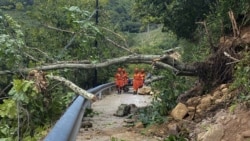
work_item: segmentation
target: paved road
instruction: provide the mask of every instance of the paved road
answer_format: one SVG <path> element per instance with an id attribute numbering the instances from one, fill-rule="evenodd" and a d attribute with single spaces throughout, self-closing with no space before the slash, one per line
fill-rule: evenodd
<path id="1" fill-rule="evenodd" d="M 129 131 L 127 127 L 123 127 L 124 123 L 124 117 L 119 117 L 113 116 L 113 115 L 121 104 L 134 104 L 138 107 L 141 107 L 149 105 L 152 98 L 151 96 L 147 95 L 134 95 L 130 93 L 127 93 L 118 95 L 117 93 L 113 93 L 104 97 L 102 100 L 99 100 L 92 104 L 92 108 L 94 112 L 99 113 L 93 117 L 89 119 L 92 124 L 93 122 L 93 127 L 91 128 L 86 128 L 88 129 L 81 128 L 79 133 L 77 137 L 77 141 L 111 141 L 111 138 L 114 137 L 120 140 L 122 139 L 128 141 L 158 141 L 155 139 L 146 137 L 134 132 Z"/>

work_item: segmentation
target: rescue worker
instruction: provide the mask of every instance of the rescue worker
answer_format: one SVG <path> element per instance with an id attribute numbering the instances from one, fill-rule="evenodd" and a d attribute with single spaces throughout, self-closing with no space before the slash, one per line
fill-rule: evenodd
<path id="1" fill-rule="evenodd" d="M 122 72 L 124 84 L 123 87 L 124 92 L 128 92 L 128 88 L 126 87 L 128 84 L 128 74 L 125 69 L 122 69 L 123 74 Z"/>
<path id="2" fill-rule="evenodd" d="M 124 84 L 122 74 L 122 69 L 120 68 L 118 68 L 116 73 L 115 76 L 115 82 L 118 93 L 119 94 L 121 94 L 121 91 L 123 87 L 123 82 Z"/>
<path id="3" fill-rule="evenodd" d="M 140 81 L 140 87 L 139 88 L 143 87 L 145 79 L 145 74 L 146 76 L 145 71 L 144 69 L 141 69 L 140 74 L 140 78 L 141 76 Z"/>
<path id="4" fill-rule="evenodd" d="M 137 94 L 138 89 L 140 85 L 141 77 L 139 73 L 139 72 L 138 68 L 135 68 L 133 78 L 133 92 L 134 90 L 133 94 Z"/>

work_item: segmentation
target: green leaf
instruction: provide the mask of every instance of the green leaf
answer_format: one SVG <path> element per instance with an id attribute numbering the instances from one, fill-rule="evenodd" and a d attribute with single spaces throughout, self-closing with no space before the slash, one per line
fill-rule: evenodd
<path id="1" fill-rule="evenodd" d="M 81 12 L 80 8 L 76 6 L 72 6 L 67 10 L 72 11 Z"/>
<path id="2" fill-rule="evenodd" d="M 23 84 L 23 90 L 22 88 L 23 92 L 25 92 L 30 88 L 33 83 L 33 81 L 24 81 Z"/>
<path id="3" fill-rule="evenodd" d="M 3 117 L 7 117 L 11 119 L 16 118 L 17 114 L 16 108 L 16 104 L 14 100 L 10 99 L 5 99 L 4 101 L 3 99 L 3 104 L 0 105 L 0 116 Z"/>

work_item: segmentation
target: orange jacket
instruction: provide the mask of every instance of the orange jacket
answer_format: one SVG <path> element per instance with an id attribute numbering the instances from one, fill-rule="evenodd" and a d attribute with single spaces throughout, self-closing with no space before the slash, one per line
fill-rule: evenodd
<path id="1" fill-rule="evenodd" d="M 115 80 L 116 86 L 123 87 L 124 85 L 124 83 L 122 73 L 121 75 L 118 71 L 115 75 Z"/>
<path id="2" fill-rule="evenodd" d="M 140 86 L 143 86 L 145 79 L 145 73 L 143 72 L 140 73 L 141 80 L 140 84 L 141 82 Z"/>
<path id="3" fill-rule="evenodd" d="M 124 86 L 125 85 L 129 84 L 128 83 L 128 75 L 124 70 L 123 75 Z"/>
<path id="4" fill-rule="evenodd" d="M 141 84 L 141 78 L 140 73 L 135 73 L 133 77 L 133 87 L 134 91 L 137 91 Z"/>

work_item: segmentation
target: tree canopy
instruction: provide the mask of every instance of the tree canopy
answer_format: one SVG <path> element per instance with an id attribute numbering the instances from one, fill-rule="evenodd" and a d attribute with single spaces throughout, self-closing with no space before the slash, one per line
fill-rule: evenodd
<path id="1" fill-rule="evenodd" d="M 194 39 L 195 32 L 198 26 L 197 22 L 201 22 L 207 20 L 207 17 L 214 17 L 214 19 L 210 19 L 211 24 L 222 22 L 226 27 L 230 26 L 230 21 L 226 13 L 230 10 L 234 11 L 235 16 L 236 14 L 236 19 L 242 15 L 246 15 L 248 11 L 249 7 L 246 5 L 249 5 L 249 1 L 245 0 L 237 1 L 231 0 L 227 1 L 209 0 L 191 1 L 183 0 L 169 0 L 165 1 L 159 0 L 135 0 L 134 13 L 140 18 L 142 18 L 144 23 L 151 23 L 151 22 L 164 24 L 163 31 L 171 30 L 180 38 Z"/>

